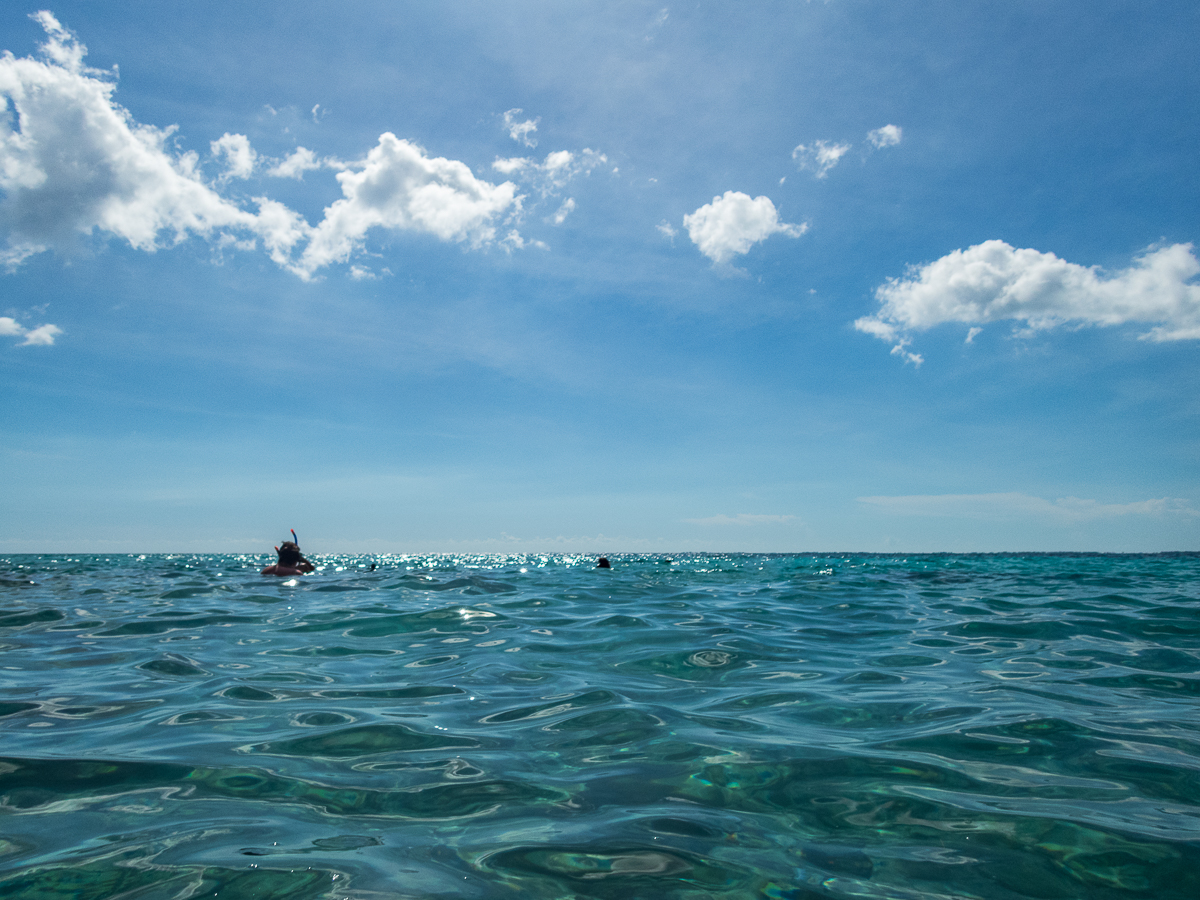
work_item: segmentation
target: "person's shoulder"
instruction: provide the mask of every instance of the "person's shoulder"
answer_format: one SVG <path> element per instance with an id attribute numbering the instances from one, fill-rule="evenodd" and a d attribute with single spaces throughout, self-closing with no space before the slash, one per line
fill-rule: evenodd
<path id="1" fill-rule="evenodd" d="M 304 571 L 298 568 L 277 564 L 266 567 L 262 570 L 261 575 L 267 575 L 284 576 L 304 574 Z"/>

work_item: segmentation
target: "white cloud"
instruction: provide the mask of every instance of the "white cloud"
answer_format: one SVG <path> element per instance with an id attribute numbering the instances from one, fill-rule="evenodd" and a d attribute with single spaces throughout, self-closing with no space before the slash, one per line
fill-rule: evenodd
<path id="1" fill-rule="evenodd" d="M 538 141 L 531 136 L 537 129 L 540 118 L 517 122 L 516 117 L 524 111 L 518 107 L 507 111 L 503 115 L 504 123 L 512 139 L 530 148 L 536 147 Z"/>
<path id="2" fill-rule="evenodd" d="M 663 236 L 673 241 L 678 232 L 665 218 L 660 224 L 656 226 L 656 230 L 660 232 Z"/>
<path id="3" fill-rule="evenodd" d="M 649 26 L 648 31 L 645 37 L 645 41 L 653 41 L 658 32 L 664 27 L 669 18 L 669 8 L 664 7 L 659 12 Z"/>
<path id="4" fill-rule="evenodd" d="M 726 191 L 723 196 L 714 197 L 712 202 L 683 217 L 683 224 L 692 240 L 703 254 L 719 265 L 727 264 L 736 254 L 746 254 L 753 245 L 777 233 L 790 237 L 800 237 L 807 229 L 807 224 L 798 225 L 781 222 L 774 204 L 767 196 L 752 198 L 742 192 Z"/>
<path id="5" fill-rule="evenodd" d="M 851 144 L 839 144 L 822 140 L 818 140 L 808 145 L 800 144 L 793 150 L 792 157 L 798 164 L 802 168 L 814 170 L 816 178 L 824 178 L 827 174 L 851 148 Z"/>
<path id="6" fill-rule="evenodd" d="M 889 513 L 912 516 L 992 519 L 1018 517 L 1032 517 L 1067 523 L 1072 523 L 1129 516 L 1164 516 L 1171 515 L 1193 517 L 1200 515 L 1186 500 L 1175 498 L 1158 498 L 1122 504 L 1102 503 L 1096 500 L 1067 497 L 1051 500 L 1015 492 L 1009 493 L 887 496 L 860 497 L 857 501 Z"/>
<path id="7" fill-rule="evenodd" d="M 164 145 L 172 130 L 137 124 L 111 97 L 115 86 L 104 74 L 82 66 L 86 50 L 48 12 L 35 15 L 50 38 L 41 48 L 42 59 L 0 56 L 0 96 L 5 102 L 0 117 L 0 189 L 5 195 L 0 207 L 0 227 L 9 245 L 0 252 L 0 257 L 11 269 L 29 256 L 52 248 L 67 249 L 81 236 L 99 230 L 122 238 L 138 249 L 152 251 L 167 243 L 182 241 L 189 233 L 208 236 L 227 228 L 255 231 L 256 217 L 225 200 L 201 181 L 195 154 L 170 155 Z"/>
<path id="8" fill-rule="evenodd" d="M 330 263 L 347 261 L 362 245 L 368 230 L 377 227 L 428 233 L 446 241 L 466 242 L 475 248 L 495 240 L 495 221 L 502 213 L 521 207 L 512 182 L 496 185 L 477 179 L 463 162 L 426 156 L 422 147 L 385 132 L 363 162 L 337 175 L 344 197 L 326 208 L 323 221 L 311 231 L 311 239 L 293 270 L 306 278 Z"/>
<path id="9" fill-rule="evenodd" d="M 578 154 L 565 150 L 550 152 L 541 164 L 530 158 L 497 158 L 491 165 L 497 172 L 525 183 L 545 197 L 557 193 L 578 175 L 589 175 L 593 169 L 607 162 L 607 157 L 602 153 L 586 148 Z"/>
<path id="10" fill-rule="evenodd" d="M 979 334 L 978 326 L 1004 320 L 1022 322 L 1029 334 L 1068 323 L 1103 326 L 1140 322 L 1156 326 L 1141 337 L 1156 341 L 1200 339 L 1200 285 L 1192 282 L 1200 268 L 1191 243 L 1147 249 L 1130 267 L 1105 276 L 1097 267 L 1084 267 L 1032 249 L 1017 249 L 1000 240 L 993 240 L 962 250 L 957 250 L 927 265 L 911 268 L 904 278 L 891 279 L 875 291 L 881 309 L 874 315 L 856 320 L 856 329 L 901 346 L 909 343 L 909 333 L 952 322 L 972 326 L 968 340 Z"/>
<path id="11" fill-rule="evenodd" d="M 877 149 L 898 145 L 902 139 L 902 128 L 893 124 L 889 124 L 869 132 L 867 136 L 870 143 Z"/>
<path id="12" fill-rule="evenodd" d="M 63 333 L 58 326 L 51 324 L 45 324 L 28 329 L 11 317 L 0 317 L 0 336 L 23 337 L 20 347 L 33 345 L 48 346 L 54 344 L 56 336 Z"/>
<path id="13" fill-rule="evenodd" d="M 502 174 L 508 176 L 525 172 L 529 167 L 538 165 L 530 158 L 517 158 L 498 158 L 492 163 L 493 168 Z"/>
<path id="14" fill-rule="evenodd" d="M 212 241 L 217 248 L 252 249 L 260 241 L 274 261 L 307 279 L 323 266 L 350 259 L 372 228 L 412 230 L 477 247 L 493 242 L 497 218 L 520 211 L 521 202 L 512 183 L 494 185 L 476 178 L 463 162 L 428 157 L 421 148 L 386 132 L 362 162 L 351 164 L 319 159 L 303 147 L 268 171 L 272 176 L 295 177 L 317 166 L 337 167 L 344 197 L 326 209 L 323 221 L 314 228 L 292 209 L 266 197 L 256 197 L 257 213 L 241 208 L 215 190 L 232 178 L 245 178 L 254 171 L 258 158 L 245 135 L 226 134 L 211 144 L 212 153 L 225 162 L 225 171 L 213 186 L 204 182 L 196 153 L 173 153 L 167 142 L 174 130 L 140 124 L 112 98 L 116 86 L 110 75 L 83 66 L 86 49 L 47 12 L 35 16 L 49 35 L 37 58 L 0 55 L 0 236 L 0 262 L 12 270 L 31 255 L 52 249 L 66 252 L 83 236 L 98 234 L 121 238 L 137 249 L 151 252 L 194 235 Z M 565 151 L 538 167 L 545 182 L 556 186 L 595 162 L 586 150 L 582 160 Z M 31 342 L 52 342 L 52 332 L 38 332 Z M 508 235 L 505 246 L 521 246 Z"/>
<path id="15" fill-rule="evenodd" d="M 573 198 L 567 198 L 563 202 L 558 210 L 553 217 L 553 224 L 557 226 L 562 224 L 568 216 L 575 208 L 576 204 Z"/>
<path id="16" fill-rule="evenodd" d="M 257 160 L 257 154 L 250 145 L 248 138 L 244 135 L 227 133 L 219 139 L 210 143 L 211 153 L 218 159 L 224 158 L 226 168 L 219 180 L 223 182 L 233 178 L 245 179 L 250 177 Z"/>
<path id="17" fill-rule="evenodd" d="M 722 514 L 705 518 L 682 520 L 688 523 L 702 525 L 728 525 L 747 526 L 765 524 L 780 524 L 795 520 L 795 515 L 766 515 L 741 513 L 734 516 L 730 516 Z"/>
<path id="18" fill-rule="evenodd" d="M 283 160 L 267 170 L 267 175 L 274 177 L 302 179 L 304 172 L 322 168 L 325 164 L 318 160 L 314 152 L 304 147 L 299 147 Z"/>

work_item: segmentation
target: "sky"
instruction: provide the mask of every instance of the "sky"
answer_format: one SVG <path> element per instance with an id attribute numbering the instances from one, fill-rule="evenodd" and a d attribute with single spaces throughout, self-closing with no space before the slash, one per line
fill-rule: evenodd
<path id="1" fill-rule="evenodd" d="M 738 3 L 548 2 L 99 2 L 76 0 L 44 8 L 7 4 L 0 21 L 0 552 L 268 552 L 295 528 L 306 553 L 923 552 L 1200 550 L 1200 59 L 1197 3 L 1117 0 L 845 0 Z"/>

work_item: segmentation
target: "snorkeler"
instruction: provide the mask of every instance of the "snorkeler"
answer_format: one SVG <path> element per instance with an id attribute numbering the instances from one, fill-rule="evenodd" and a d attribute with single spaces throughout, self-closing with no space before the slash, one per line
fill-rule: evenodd
<path id="1" fill-rule="evenodd" d="M 315 566 L 303 556 L 300 550 L 294 529 L 291 529 L 293 541 L 285 541 L 276 549 L 278 556 L 278 562 L 263 569 L 261 574 L 265 575 L 286 576 L 306 574 L 315 571 Z"/>

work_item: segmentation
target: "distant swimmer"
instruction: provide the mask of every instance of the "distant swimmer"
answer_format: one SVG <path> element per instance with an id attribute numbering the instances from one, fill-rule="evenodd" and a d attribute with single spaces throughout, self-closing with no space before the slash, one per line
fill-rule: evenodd
<path id="1" fill-rule="evenodd" d="M 607 557 L 600 557 L 597 563 L 596 568 L 611 568 L 610 563 Z"/>
<path id="2" fill-rule="evenodd" d="M 315 571 L 315 566 L 302 555 L 297 540 L 283 542 L 280 546 L 275 548 L 278 555 L 278 562 L 263 569 L 261 575 L 288 576 L 306 574 Z M 294 539 L 296 539 L 294 528 L 291 532 Z"/>

